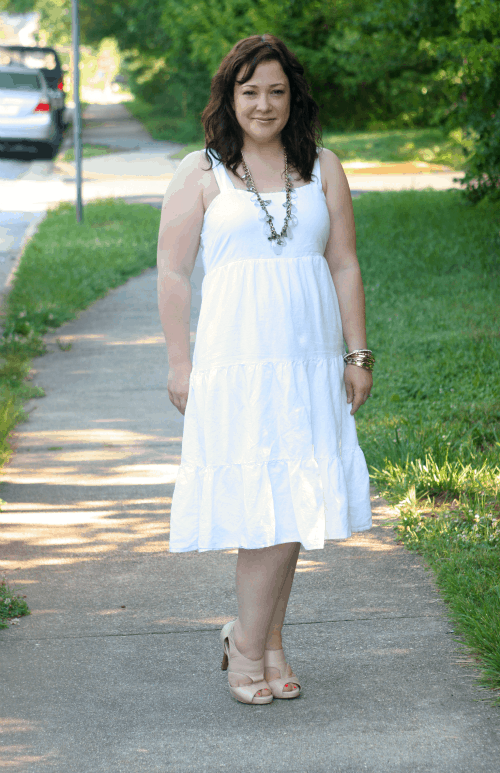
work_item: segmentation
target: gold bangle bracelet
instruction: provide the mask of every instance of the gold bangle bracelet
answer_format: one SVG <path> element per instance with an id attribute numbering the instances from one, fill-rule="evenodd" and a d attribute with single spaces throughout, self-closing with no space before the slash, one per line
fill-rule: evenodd
<path id="1" fill-rule="evenodd" d="M 343 357 L 345 364 L 352 364 L 363 368 L 372 371 L 375 363 L 375 358 L 371 350 L 364 349 L 362 350 L 355 350 L 344 355 Z"/>
<path id="2" fill-rule="evenodd" d="M 373 371 L 373 363 L 364 362 L 360 362 L 352 360 L 347 360 L 345 361 L 346 365 L 351 364 L 361 367 L 371 372 Z"/>

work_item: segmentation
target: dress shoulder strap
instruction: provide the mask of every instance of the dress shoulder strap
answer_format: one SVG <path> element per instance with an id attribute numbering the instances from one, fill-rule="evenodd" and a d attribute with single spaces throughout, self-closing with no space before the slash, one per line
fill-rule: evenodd
<path id="1" fill-rule="evenodd" d="M 219 188 L 221 192 L 234 189 L 235 187 L 230 179 L 224 166 L 220 160 L 219 155 L 212 149 L 205 152 L 211 154 L 213 161 L 213 171 Z"/>
<path id="2" fill-rule="evenodd" d="M 315 161 L 314 164 L 312 174 L 314 177 L 314 181 L 320 189 L 321 187 L 322 189 L 321 171 L 320 166 L 319 153 L 318 156 Z"/>

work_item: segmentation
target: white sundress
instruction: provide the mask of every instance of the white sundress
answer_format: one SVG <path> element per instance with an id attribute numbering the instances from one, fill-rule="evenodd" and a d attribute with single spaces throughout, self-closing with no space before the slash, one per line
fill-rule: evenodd
<path id="1" fill-rule="evenodd" d="M 169 550 L 175 552 L 267 547 L 288 542 L 300 542 L 306 550 L 324 548 L 324 539 L 342 539 L 372 526 L 367 464 L 360 448 L 343 381 L 345 349 L 336 290 L 324 253 L 331 228 L 317 158 L 311 183 L 293 190 L 298 222 L 279 256 L 274 253 L 259 216 L 262 208 L 249 191 L 236 189 L 222 164 L 214 161 L 214 172 L 220 191 L 205 213 L 200 245 L 205 274 L 184 423 L 181 457 L 172 500 Z M 279 234 L 283 225 L 285 192 L 262 193 Z"/>

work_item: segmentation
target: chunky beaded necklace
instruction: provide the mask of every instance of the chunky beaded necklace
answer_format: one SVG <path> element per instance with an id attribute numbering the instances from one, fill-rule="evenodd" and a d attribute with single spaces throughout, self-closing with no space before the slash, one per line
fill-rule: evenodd
<path id="1" fill-rule="evenodd" d="M 271 243 L 273 249 L 276 254 L 281 254 L 283 247 L 285 237 L 291 238 L 290 225 L 297 225 L 297 219 L 293 213 L 297 210 L 292 203 L 292 196 L 295 192 L 292 193 L 292 181 L 288 171 L 288 164 L 286 150 L 284 150 L 285 166 L 285 183 L 286 201 L 283 205 L 286 209 L 286 215 L 283 227 L 279 235 L 274 226 L 274 219 L 269 213 L 266 206 L 271 204 L 271 200 L 263 200 L 256 188 L 253 178 L 242 155 L 242 163 L 245 173 L 243 177 L 249 191 L 253 194 L 252 199 L 263 209 L 258 218 L 265 222 L 264 228 L 266 236 Z"/>

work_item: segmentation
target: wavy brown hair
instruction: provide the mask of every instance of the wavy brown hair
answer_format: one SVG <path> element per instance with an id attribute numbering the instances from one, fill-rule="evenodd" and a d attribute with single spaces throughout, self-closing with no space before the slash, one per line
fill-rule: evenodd
<path id="1" fill-rule="evenodd" d="M 217 153 L 225 167 L 230 169 L 237 176 L 236 169 L 242 160 L 243 132 L 237 120 L 233 106 L 233 94 L 238 72 L 246 65 L 240 84 L 246 83 L 253 75 L 257 66 L 264 61 L 277 60 L 281 65 L 290 83 L 290 115 L 287 123 L 281 133 L 281 138 L 289 160 L 304 181 L 310 183 L 318 145 L 322 145 L 321 128 L 318 118 L 319 107 L 311 95 L 309 85 L 304 77 L 304 69 L 296 57 L 279 38 L 270 34 L 252 36 L 238 41 L 222 61 L 212 80 L 210 99 L 202 115 L 207 151 L 213 150 Z M 207 153 L 211 169 L 213 165 L 211 154 Z"/>

